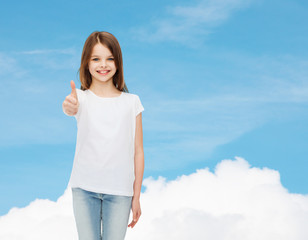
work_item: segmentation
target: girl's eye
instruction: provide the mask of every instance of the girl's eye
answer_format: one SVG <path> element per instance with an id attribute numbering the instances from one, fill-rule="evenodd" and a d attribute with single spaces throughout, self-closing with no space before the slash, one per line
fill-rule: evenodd
<path id="1" fill-rule="evenodd" d="M 107 60 L 112 60 L 110 61 L 114 60 L 114 58 L 110 58 Z"/>
<path id="2" fill-rule="evenodd" d="M 96 58 L 91 59 L 94 61 L 98 61 L 100 59 Z"/>

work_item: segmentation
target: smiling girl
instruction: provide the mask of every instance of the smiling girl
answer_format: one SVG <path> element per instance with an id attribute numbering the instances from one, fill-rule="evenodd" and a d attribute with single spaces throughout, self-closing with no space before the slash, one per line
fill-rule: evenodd
<path id="1" fill-rule="evenodd" d="M 79 240 L 124 240 L 126 233 L 127 227 L 133 228 L 141 216 L 140 196 L 144 167 L 143 134 L 142 129 L 142 113 L 144 109 L 138 95 L 129 93 L 123 77 L 123 66 L 121 48 L 116 38 L 108 32 L 93 32 L 87 39 L 84 45 L 79 72 L 81 84 L 81 89 L 76 89 L 75 83 L 71 81 L 71 92 L 65 99 L 62 106 L 65 114 L 76 118 L 78 128 L 74 161 L 70 179 L 68 185 L 72 188 L 73 206 L 74 214 Z M 128 224 L 131 209 L 133 214 L 132 221 Z"/>

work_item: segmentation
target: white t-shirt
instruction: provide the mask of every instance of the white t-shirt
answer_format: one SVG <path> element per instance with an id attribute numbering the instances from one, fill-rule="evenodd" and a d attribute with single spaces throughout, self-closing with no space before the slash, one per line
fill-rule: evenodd
<path id="1" fill-rule="evenodd" d="M 77 121 L 77 137 L 74 161 L 72 170 L 68 186 L 73 187 L 79 187 L 89 191 L 116 195 L 133 196 L 134 169 L 135 136 L 136 120 L 136 116 L 144 110 L 139 97 L 135 94 L 123 92 L 118 97 L 104 98 L 98 96 L 90 90 L 84 90 L 76 89 L 79 105 L 78 113 L 74 116 Z"/>

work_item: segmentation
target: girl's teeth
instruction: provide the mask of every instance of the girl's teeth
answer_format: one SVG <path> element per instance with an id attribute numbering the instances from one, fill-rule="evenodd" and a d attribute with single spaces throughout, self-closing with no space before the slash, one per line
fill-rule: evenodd
<path id="1" fill-rule="evenodd" d="M 106 74 L 110 71 L 97 71 L 98 73 L 102 74 Z"/>

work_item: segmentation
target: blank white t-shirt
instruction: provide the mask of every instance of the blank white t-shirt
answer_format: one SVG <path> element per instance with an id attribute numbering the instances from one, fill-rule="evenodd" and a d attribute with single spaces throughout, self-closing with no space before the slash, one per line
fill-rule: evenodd
<path id="1" fill-rule="evenodd" d="M 117 97 L 107 98 L 98 96 L 90 90 L 84 90 L 76 89 L 79 105 L 78 113 L 74 116 L 77 121 L 77 139 L 73 166 L 68 186 L 73 187 L 78 187 L 89 191 L 116 195 L 133 196 L 134 170 L 134 162 L 135 140 L 136 116 L 144 110 L 139 97 L 135 94 L 123 92 Z"/>

